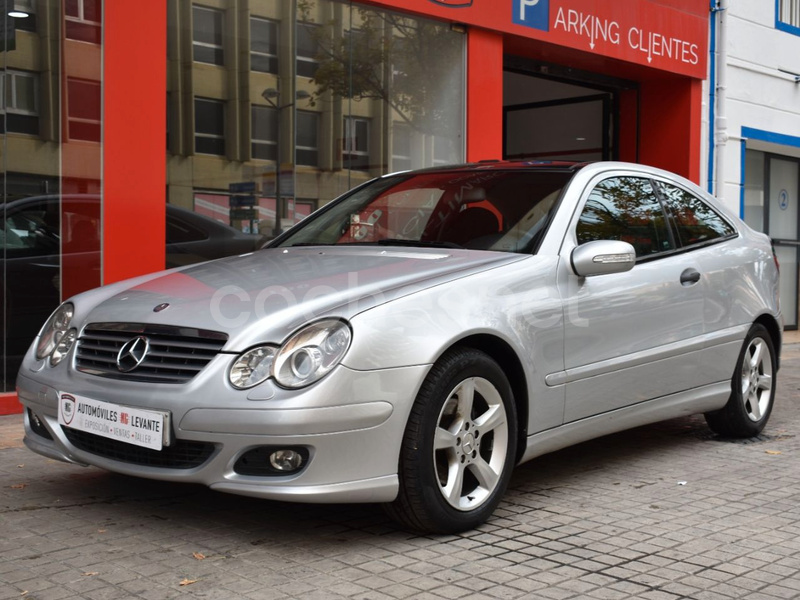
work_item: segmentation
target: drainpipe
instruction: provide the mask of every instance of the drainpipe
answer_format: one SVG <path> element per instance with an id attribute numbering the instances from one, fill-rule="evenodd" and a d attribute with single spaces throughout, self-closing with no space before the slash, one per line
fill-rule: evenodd
<path id="1" fill-rule="evenodd" d="M 715 9 L 718 16 L 717 39 L 717 70 L 716 93 L 716 116 L 714 124 L 715 130 L 715 177 L 716 181 L 715 190 L 717 199 L 724 204 L 726 151 L 728 137 L 727 119 L 726 114 L 728 45 L 727 16 L 729 0 L 719 0 Z"/>

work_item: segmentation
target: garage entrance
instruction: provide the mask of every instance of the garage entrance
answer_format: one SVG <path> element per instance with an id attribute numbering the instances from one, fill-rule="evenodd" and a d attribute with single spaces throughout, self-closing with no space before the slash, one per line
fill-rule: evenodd
<path id="1" fill-rule="evenodd" d="M 529 158 L 540 160 L 572 160 L 577 161 L 620 160 L 620 94 L 636 95 L 638 84 L 560 66 L 527 60 L 516 57 L 506 57 L 504 64 L 503 89 L 503 119 L 504 123 L 503 154 L 506 159 Z M 632 123 L 637 130 L 638 119 L 627 115 L 626 123 Z M 638 115 L 638 99 L 634 103 Z M 633 132 L 633 140 L 638 138 L 637 132 Z"/>

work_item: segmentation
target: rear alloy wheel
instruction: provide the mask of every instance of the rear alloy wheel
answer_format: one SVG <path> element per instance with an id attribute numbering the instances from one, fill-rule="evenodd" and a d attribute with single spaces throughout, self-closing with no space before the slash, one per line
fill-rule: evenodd
<path id="1" fill-rule="evenodd" d="M 756 323 L 751 328 L 740 353 L 732 381 L 732 394 L 726 406 L 717 411 L 706 413 L 705 417 L 710 428 L 718 434 L 731 437 L 754 437 L 762 431 L 768 420 L 772 410 L 775 393 L 775 374 L 777 370 L 777 360 L 772 339 L 765 327 Z"/>
<path id="2" fill-rule="evenodd" d="M 389 514 L 407 527 L 426 532 L 452 533 L 471 529 L 482 523 L 492 514 L 506 489 L 515 460 L 517 423 L 515 407 L 508 379 L 495 361 L 480 351 L 465 348 L 452 350 L 434 365 L 422 387 L 412 409 L 402 447 L 399 468 L 400 490 L 397 500 L 386 507 Z"/>

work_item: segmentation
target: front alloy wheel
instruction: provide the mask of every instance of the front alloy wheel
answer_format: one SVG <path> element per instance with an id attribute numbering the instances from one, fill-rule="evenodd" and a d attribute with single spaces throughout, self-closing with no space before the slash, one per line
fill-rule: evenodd
<path id="1" fill-rule="evenodd" d="M 517 429 L 516 410 L 510 385 L 503 371 L 494 360 L 483 352 L 470 348 L 455 348 L 444 355 L 432 368 L 423 384 L 411 410 L 401 449 L 398 472 L 400 487 L 397 499 L 385 507 L 389 515 L 408 528 L 426 532 L 454 533 L 474 528 L 487 520 L 499 503 L 508 484 L 516 457 Z"/>
<path id="2" fill-rule="evenodd" d="M 463 380 L 448 396 L 440 413 L 435 434 L 434 461 L 440 491 L 448 503 L 454 508 L 461 511 L 473 510 L 485 503 L 499 484 L 507 458 L 509 433 L 507 415 L 501 394 L 488 379 L 476 377 Z"/>

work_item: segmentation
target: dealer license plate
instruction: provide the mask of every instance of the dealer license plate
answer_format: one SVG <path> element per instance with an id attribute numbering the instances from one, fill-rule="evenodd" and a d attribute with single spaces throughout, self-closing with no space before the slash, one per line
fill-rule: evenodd
<path id="1" fill-rule="evenodd" d="M 59 395 L 59 405 L 58 420 L 61 425 L 103 437 L 160 451 L 164 445 L 169 445 L 170 413 L 165 412 L 140 409 L 92 399 L 62 391 Z"/>

